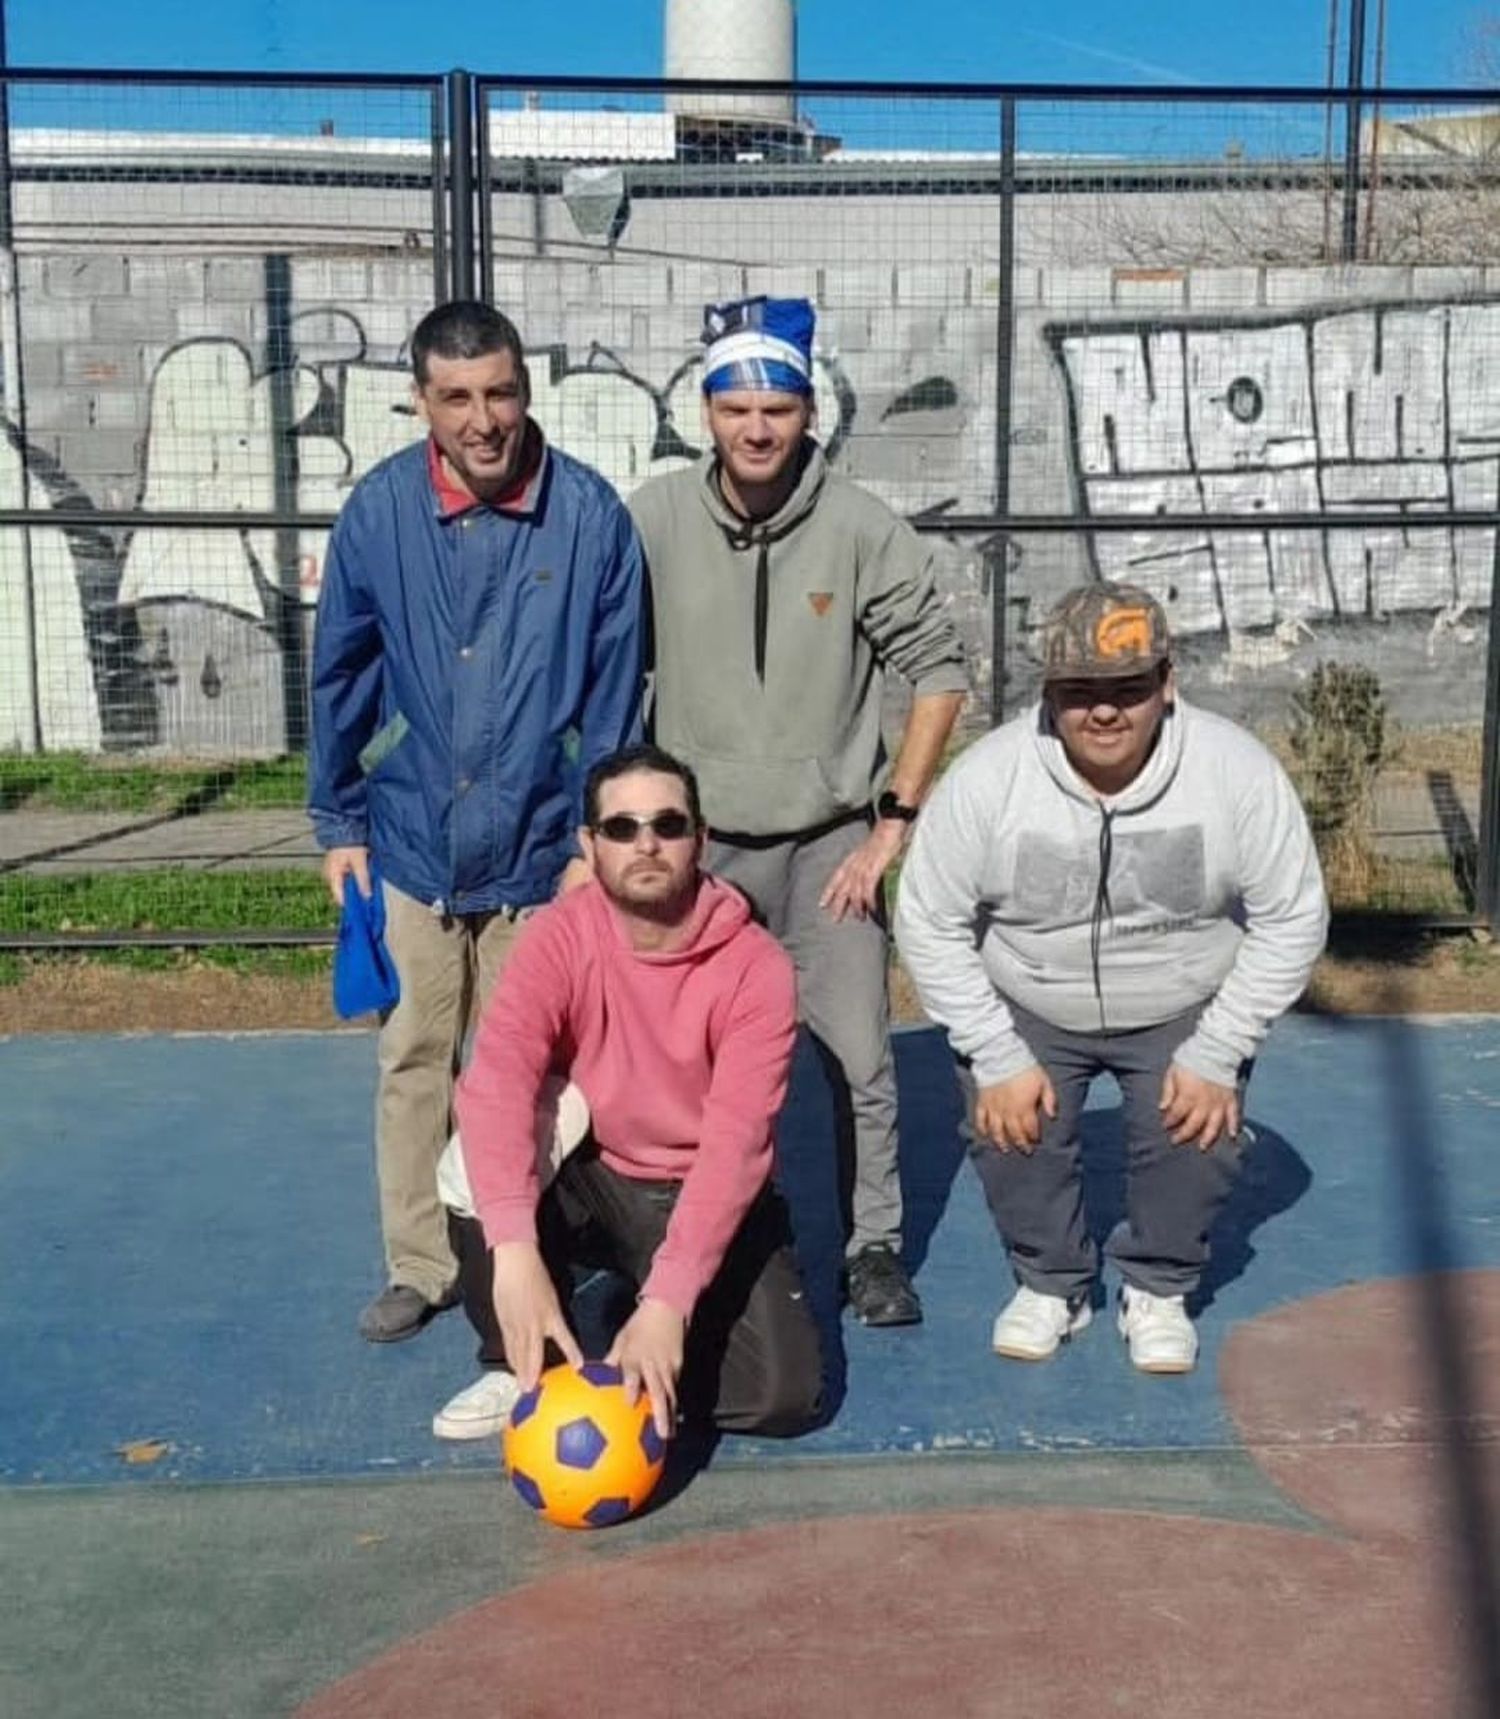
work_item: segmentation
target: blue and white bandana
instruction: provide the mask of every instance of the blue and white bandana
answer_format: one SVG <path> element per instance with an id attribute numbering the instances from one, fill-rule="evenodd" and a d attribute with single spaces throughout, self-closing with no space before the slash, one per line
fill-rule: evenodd
<path id="1" fill-rule="evenodd" d="M 813 393 L 812 358 L 815 312 L 807 299 L 778 299 L 762 296 L 705 307 L 703 338 L 707 346 L 701 386 L 705 395 L 742 389 L 808 394 Z"/>

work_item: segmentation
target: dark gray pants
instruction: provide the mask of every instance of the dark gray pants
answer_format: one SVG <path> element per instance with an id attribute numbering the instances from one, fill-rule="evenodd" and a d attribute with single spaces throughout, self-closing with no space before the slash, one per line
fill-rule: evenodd
<path id="1" fill-rule="evenodd" d="M 813 836 L 750 844 L 716 837 L 709 840 L 705 867 L 743 890 L 795 963 L 800 1016 L 814 1038 L 833 1093 L 840 1192 L 849 1258 L 871 1243 L 901 1248 L 902 1205 L 897 1156 L 897 1091 L 890 1039 L 888 985 L 889 939 L 883 906 L 870 918 L 834 920 L 819 905 L 819 897 L 838 865 L 868 837 L 870 825 L 860 818 Z"/>
<path id="2" fill-rule="evenodd" d="M 1207 1232 L 1233 1184 L 1242 1152 L 1242 1140 L 1220 1141 L 1210 1150 L 1171 1143 L 1158 1109 L 1163 1078 L 1176 1050 L 1193 1032 L 1199 1009 L 1155 1026 L 1129 1031 L 1078 1033 L 1059 1028 L 1011 1005 L 1018 1031 L 1054 1085 L 1059 1113 L 1043 1125 L 1040 1143 L 1029 1156 L 1013 1148 L 1004 1152 L 971 1134 L 976 1085 L 968 1068 L 959 1065 L 971 1126 L 970 1152 L 1018 1280 L 1040 1293 L 1071 1298 L 1087 1293 L 1098 1272 L 1097 1250 L 1088 1229 L 1083 1200 L 1080 1121 L 1089 1086 L 1100 1073 L 1114 1076 L 1123 1100 L 1127 1211 L 1104 1248 L 1126 1282 L 1158 1296 L 1192 1292 L 1208 1257 Z"/>
<path id="3" fill-rule="evenodd" d="M 700 1299 L 688 1330 L 680 1390 L 683 1415 L 734 1432 L 790 1437 L 810 1429 L 821 1413 L 821 1350 L 796 1263 L 785 1204 L 768 1186 L 743 1220 L 713 1281 Z M 590 1141 L 568 1156 L 541 1198 L 538 1213 L 539 1246 L 566 1311 L 574 1266 L 616 1271 L 639 1289 L 664 1238 L 682 1183 L 637 1181 L 609 1169 Z M 493 1268 L 479 1220 L 449 1212 L 450 1231 L 459 1260 L 459 1282 L 467 1314 L 480 1340 L 479 1360 L 486 1366 L 504 1365 L 504 1349 L 493 1300 Z"/>

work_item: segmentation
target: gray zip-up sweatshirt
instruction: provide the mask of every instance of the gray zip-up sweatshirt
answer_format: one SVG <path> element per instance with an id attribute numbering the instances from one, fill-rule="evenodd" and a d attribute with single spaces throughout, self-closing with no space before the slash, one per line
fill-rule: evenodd
<path id="1" fill-rule="evenodd" d="M 653 732 L 657 742 L 692 765 L 699 777 L 705 817 L 718 830 L 765 836 L 796 833 L 868 805 L 882 777 L 881 684 L 886 667 L 904 676 L 919 694 L 967 691 L 961 643 L 933 583 L 930 554 L 916 533 L 867 490 L 829 471 L 820 448 L 810 443 L 799 485 L 776 515 L 752 523 L 741 518 L 723 501 L 714 455 L 641 486 L 628 501 L 644 545 L 652 587 L 655 651 Z"/>
<path id="2" fill-rule="evenodd" d="M 1231 1086 L 1274 1022 L 1301 995 L 1325 941 L 1328 908 L 1313 842 L 1294 788 L 1277 761 L 1247 731 L 1178 699 L 1165 715 L 1156 747 L 1135 781 L 1121 794 L 1101 799 L 1074 771 L 1041 704 L 972 745 L 945 774 L 922 812 L 901 877 L 894 933 L 924 1006 L 985 1086 L 1010 1078 L 1036 1062 L 1014 1025 L 1009 1001 L 1062 1028 L 1085 1033 L 1156 1025 L 1207 1002 L 1198 1026 L 1173 1059 L 1200 1076 Z"/>

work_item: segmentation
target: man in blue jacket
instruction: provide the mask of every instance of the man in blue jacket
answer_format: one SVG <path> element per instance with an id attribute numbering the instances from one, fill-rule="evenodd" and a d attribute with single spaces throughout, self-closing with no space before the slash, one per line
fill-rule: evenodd
<path id="1" fill-rule="evenodd" d="M 414 402 L 431 435 L 385 460 L 358 482 L 334 527 L 324 573 L 313 652 L 309 807 L 331 892 L 340 903 L 348 875 L 369 895 L 374 860 L 385 896 L 387 941 L 401 982 L 401 997 L 380 1028 L 376 1145 L 388 1285 L 361 1313 L 361 1335 L 380 1343 L 410 1337 L 453 1298 L 457 1272 L 435 1170 L 449 1132 L 452 1085 L 471 1010 L 486 996 L 513 937 L 517 918 L 584 873 L 573 839 L 582 820 L 581 786 L 592 764 L 637 737 L 643 659 L 643 589 L 640 551 L 628 514 L 605 479 L 550 446 L 528 413 L 529 385 L 521 339 L 509 319 L 482 303 L 452 302 L 429 312 L 413 333 Z"/>

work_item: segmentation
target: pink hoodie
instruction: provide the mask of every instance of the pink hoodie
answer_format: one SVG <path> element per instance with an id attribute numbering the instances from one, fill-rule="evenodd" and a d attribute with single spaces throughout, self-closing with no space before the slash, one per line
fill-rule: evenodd
<path id="1" fill-rule="evenodd" d="M 542 1082 L 551 1070 L 567 1074 L 586 1097 L 603 1162 L 625 1177 L 683 1181 L 682 1191 L 640 1294 L 661 1299 L 690 1317 L 743 1218 L 770 1175 L 774 1121 L 784 1101 L 795 1030 L 793 964 L 771 935 L 753 923 L 742 895 L 707 875 L 702 878 L 684 947 L 666 954 L 633 950 L 621 919 L 597 883 L 587 884 L 535 914 L 519 937 L 484 1013 L 470 1063 L 457 1086 L 456 1111 L 477 1211 L 489 1244 L 535 1239 L 538 1196 L 532 1116 Z"/>

